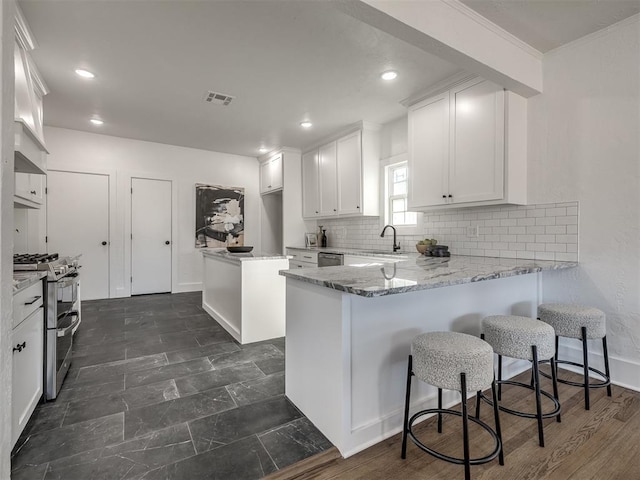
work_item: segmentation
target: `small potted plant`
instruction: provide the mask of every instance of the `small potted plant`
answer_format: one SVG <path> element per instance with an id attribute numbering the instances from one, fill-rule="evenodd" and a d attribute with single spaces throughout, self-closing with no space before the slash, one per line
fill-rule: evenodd
<path id="1" fill-rule="evenodd" d="M 430 254 L 431 248 L 437 244 L 437 240 L 433 239 L 423 239 L 425 240 L 420 240 L 416 245 L 416 249 L 417 249 L 419 253 L 428 255 Z"/>

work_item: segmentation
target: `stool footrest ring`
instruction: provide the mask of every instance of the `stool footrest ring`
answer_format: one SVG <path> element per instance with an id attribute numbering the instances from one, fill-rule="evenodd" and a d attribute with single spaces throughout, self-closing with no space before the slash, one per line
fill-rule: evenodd
<path id="1" fill-rule="evenodd" d="M 589 388 L 603 388 L 611 385 L 610 378 L 603 372 L 590 366 L 589 365 L 588 370 L 602 377 L 603 381 L 597 382 L 589 383 Z M 576 382 L 564 379 L 557 378 L 557 382 L 573 386 L 582 387 L 586 386 L 584 382 Z M 584 369 L 584 365 L 579 363 L 563 360 L 556 360 L 556 364 L 565 364 L 575 366 Z M 551 378 L 550 374 L 540 371 L 540 375 L 541 375 L 547 378 Z M 538 363 L 549 363 L 549 360 L 543 360 Z"/>
<path id="2" fill-rule="evenodd" d="M 552 418 L 558 416 L 561 412 L 561 407 L 559 401 L 554 396 L 547 392 L 540 390 L 540 394 L 543 395 L 552 401 L 555 409 L 550 412 L 544 413 L 540 416 L 543 418 Z M 501 411 L 521 417 L 537 419 L 537 415 L 534 413 L 530 413 L 514 410 L 499 404 L 498 408 Z M 535 389 L 533 386 L 520 382 L 508 380 L 504 380 L 500 381 L 496 381 L 497 386 L 502 384 L 518 386 L 534 391 Z M 493 405 L 493 401 L 488 398 L 483 392 L 480 392 L 480 398 L 490 405 Z"/>
<path id="3" fill-rule="evenodd" d="M 448 414 L 462 417 L 462 413 L 456 410 L 444 409 L 426 409 L 418 412 L 411 417 L 407 428 L 409 437 L 416 446 L 425 452 L 441 460 L 460 465 L 464 465 L 464 459 L 448 456 L 428 447 L 418 440 L 412 431 L 413 425 L 417 419 L 425 415 L 434 414 Z M 483 457 L 475 458 L 469 460 L 469 465 L 478 465 L 486 463 L 496 458 L 501 450 L 501 441 L 490 426 L 481 420 L 471 416 L 467 416 L 468 420 L 477 424 L 490 434 L 495 443 L 495 449 L 489 454 Z"/>

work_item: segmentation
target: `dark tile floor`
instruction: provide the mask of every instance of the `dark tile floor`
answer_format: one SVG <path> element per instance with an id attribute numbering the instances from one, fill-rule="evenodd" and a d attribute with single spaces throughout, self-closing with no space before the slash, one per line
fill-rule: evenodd
<path id="1" fill-rule="evenodd" d="M 284 395 L 284 338 L 240 346 L 201 308 L 201 293 L 147 296 L 84 302 L 82 306 L 82 323 L 75 337 L 73 362 L 57 401 L 39 405 L 18 443 L 21 447 L 12 459 L 12 480 L 95 480 L 216 479 L 233 480 L 256 479 L 329 448 L 331 444 L 320 433 Z"/>

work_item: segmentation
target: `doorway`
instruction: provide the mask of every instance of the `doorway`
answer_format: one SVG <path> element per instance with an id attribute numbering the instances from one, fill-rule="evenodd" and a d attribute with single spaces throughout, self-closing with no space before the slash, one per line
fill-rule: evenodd
<path id="1" fill-rule="evenodd" d="M 82 300 L 110 298 L 110 272 L 109 268 L 110 242 L 109 220 L 110 216 L 109 193 L 110 175 L 49 170 L 47 176 L 47 249 L 49 253 L 58 253 L 62 256 L 75 256 L 82 253 L 80 260 L 82 284 Z"/>
<path id="2" fill-rule="evenodd" d="M 131 178 L 131 295 L 135 295 L 172 292 L 172 181 L 141 178 Z"/>

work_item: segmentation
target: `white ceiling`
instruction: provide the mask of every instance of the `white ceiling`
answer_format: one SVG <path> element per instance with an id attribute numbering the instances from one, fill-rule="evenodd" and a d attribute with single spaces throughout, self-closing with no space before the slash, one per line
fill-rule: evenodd
<path id="1" fill-rule="evenodd" d="M 539 51 L 544 53 L 591 33 L 602 29 L 640 12 L 640 0 L 459 0 L 481 15 Z"/>
<path id="2" fill-rule="evenodd" d="M 360 119 L 383 124 L 407 112 L 399 102 L 456 73 L 459 68 L 340 12 L 330 2 L 270 0 L 162 0 L 115 1 L 109 0 L 20 0 L 20 5 L 39 45 L 32 55 L 51 92 L 45 98 L 45 124 L 130 138 L 257 157 L 259 147 L 285 146 L 303 148 Z M 633 14 L 640 1 L 463 0 L 468 5 L 542 52 Z M 236 97 L 228 107 L 206 104 L 202 98 L 209 89 Z M 379 79 L 380 73 L 391 67 L 399 72 L 399 78 L 388 84 Z M 94 80 L 81 79 L 72 72 L 81 66 L 97 74 Z M 97 128 L 87 122 L 92 115 L 102 118 L 105 124 Z M 298 124 L 307 118 L 315 124 L 311 130 L 302 130 Z"/>

